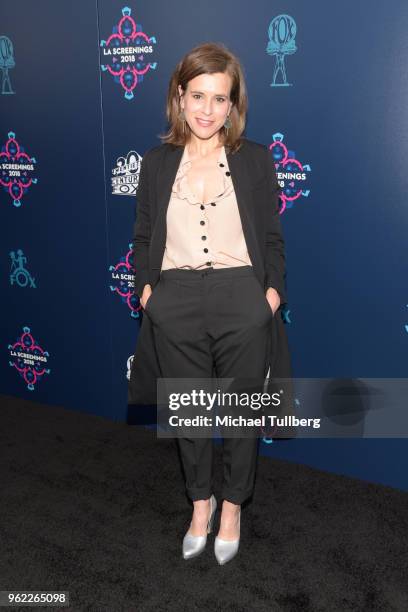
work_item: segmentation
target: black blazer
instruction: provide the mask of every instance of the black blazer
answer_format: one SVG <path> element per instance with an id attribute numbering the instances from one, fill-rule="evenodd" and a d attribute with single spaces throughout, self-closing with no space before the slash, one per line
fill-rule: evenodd
<path id="1" fill-rule="evenodd" d="M 255 274 L 263 288 L 274 287 L 281 296 L 281 306 L 271 319 L 270 332 L 272 337 L 269 361 L 271 382 L 274 377 L 291 377 L 289 350 L 281 307 L 286 303 L 284 242 L 278 209 L 279 187 L 273 161 L 266 146 L 250 140 L 243 138 L 241 148 L 233 154 L 226 152 L 231 177 L 235 191 L 245 239 Z M 150 284 L 153 290 L 159 279 L 166 240 L 166 215 L 172 188 L 185 147 L 163 144 L 147 150 L 143 157 L 136 196 L 137 200 L 136 219 L 134 226 L 133 246 L 135 281 L 135 294 L 140 297 L 146 283 Z M 143 314 L 130 374 L 128 393 L 128 404 L 157 404 L 156 378 L 161 376 L 158 358 L 155 347 L 153 330 L 149 317 Z M 272 388 L 269 384 L 265 391 L 271 392 Z"/>
<path id="2" fill-rule="evenodd" d="M 274 164 L 267 147 L 251 140 L 243 138 L 241 148 L 237 151 L 226 155 L 236 196 L 246 244 L 255 274 L 264 290 L 271 286 L 277 290 L 281 299 L 281 306 L 286 302 L 285 281 L 285 264 L 284 245 L 278 208 L 280 187 L 277 180 Z M 155 147 L 146 152 L 142 160 L 137 191 L 137 214 L 134 228 L 133 243 L 135 282 L 135 293 L 140 297 L 146 282 L 153 288 L 159 279 L 166 241 L 166 215 L 172 187 L 182 156 L 184 147 L 164 144 Z"/>

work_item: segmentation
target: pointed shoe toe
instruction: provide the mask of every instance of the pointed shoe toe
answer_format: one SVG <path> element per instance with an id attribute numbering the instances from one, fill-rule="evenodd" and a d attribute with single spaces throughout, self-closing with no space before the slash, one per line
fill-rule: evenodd
<path id="1" fill-rule="evenodd" d="M 237 553 L 239 548 L 239 539 L 232 541 L 223 540 L 216 536 L 214 543 L 214 550 L 215 556 L 219 564 L 222 565 L 226 563 L 232 559 Z"/>
<path id="2" fill-rule="evenodd" d="M 214 543 L 214 553 L 217 560 L 220 565 L 224 564 L 231 560 L 237 553 L 239 549 L 240 537 L 235 540 L 224 540 L 216 536 Z M 239 516 L 238 527 L 240 531 L 240 525 L 241 511 L 240 509 Z"/>
<path id="3" fill-rule="evenodd" d="M 188 533 L 185 534 L 183 541 L 183 559 L 189 559 L 197 556 L 205 549 L 207 538 L 207 533 L 203 536 L 194 536 Z"/>

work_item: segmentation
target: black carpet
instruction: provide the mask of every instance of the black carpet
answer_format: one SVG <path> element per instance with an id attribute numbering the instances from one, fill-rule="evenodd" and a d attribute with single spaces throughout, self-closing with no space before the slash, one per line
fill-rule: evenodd
<path id="1" fill-rule="evenodd" d="M 0 546 L 0 590 L 62 590 L 70 592 L 70 607 L 57 609 L 73 610 L 152 611 L 269 612 L 408 611 L 408 493 L 320 471 L 306 467 L 259 456 L 255 495 L 242 507 L 240 551 L 226 566 L 218 566 L 213 553 L 213 542 L 219 526 L 218 510 L 213 534 L 209 535 L 203 555 L 185 562 L 181 555 L 181 542 L 191 518 L 192 505 L 186 497 L 176 441 L 156 439 L 156 431 L 114 423 L 99 417 L 1 395 L 0 466 L 1 489 Z M 221 484 L 221 446 L 216 447 L 216 496 Z"/>

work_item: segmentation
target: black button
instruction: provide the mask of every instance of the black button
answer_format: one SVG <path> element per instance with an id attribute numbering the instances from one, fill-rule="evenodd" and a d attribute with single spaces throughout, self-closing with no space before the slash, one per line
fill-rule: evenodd
<path id="1" fill-rule="evenodd" d="M 201 237 L 203 239 L 201 240 L 206 240 L 207 237 L 205 235 Z"/>
<path id="2" fill-rule="evenodd" d="M 206 262 L 207 267 L 208 266 L 211 266 L 211 262 Z"/>
<path id="3" fill-rule="evenodd" d="M 231 173 L 228 171 L 225 173 L 227 176 L 230 176 Z"/>
<path id="4" fill-rule="evenodd" d="M 208 252 L 208 248 L 204 248 L 204 250 L 203 248 L 204 252 L 208 253 L 206 252 Z"/>
<path id="5" fill-rule="evenodd" d="M 211 203 L 212 206 L 216 206 L 216 203 L 212 202 L 214 203 Z"/>
<path id="6" fill-rule="evenodd" d="M 200 209 L 204 210 L 205 206 L 204 208 L 204 205 L 201 204 L 200 207 Z"/>
<path id="7" fill-rule="evenodd" d="M 224 164 L 223 163 L 219 163 L 220 166 L 223 167 L 224 167 Z"/>
<path id="8" fill-rule="evenodd" d="M 205 221 L 201 220 L 200 223 L 201 225 L 205 225 Z"/>

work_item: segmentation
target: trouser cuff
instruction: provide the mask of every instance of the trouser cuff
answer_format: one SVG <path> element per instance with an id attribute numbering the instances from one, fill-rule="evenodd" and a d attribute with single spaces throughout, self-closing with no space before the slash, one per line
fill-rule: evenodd
<path id="1" fill-rule="evenodd" d="M 235 504 L 240 505 L 248 498 L 252 495 L 253 489 L 246 491 L 236 491 L 224 489 L 222 491 L 221 497 L 226 500 L 230 502 Z"/>
<path id="2" fill-rule="evenodd" d="M 200 489 L 194 488 L 196 489 L 187 488 L 187 493 L 190 499 L 193 501 L 209 499 L 212 495 L 212 491 L 209 489 Z"/>

